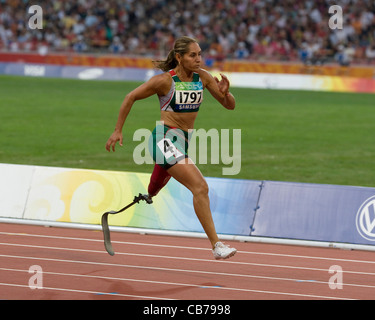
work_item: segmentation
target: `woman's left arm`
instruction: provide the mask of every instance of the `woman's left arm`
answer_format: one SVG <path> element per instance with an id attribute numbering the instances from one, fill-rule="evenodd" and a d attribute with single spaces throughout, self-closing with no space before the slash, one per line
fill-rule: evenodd
<path id="1" fill-rule="evenodd" d="M 230 84 L 229 80 L 225 75 L 220 73 L 221 77 L 222 77 L 220 81 L 217 77 L 214 77 L 206 71 L 202 70 L 202 79 L 206 88 L 207 88 L 213 97 L 227 109 L 232 110 L 235 108 L 235 99 L 233 95 L 229 92 Z"/>

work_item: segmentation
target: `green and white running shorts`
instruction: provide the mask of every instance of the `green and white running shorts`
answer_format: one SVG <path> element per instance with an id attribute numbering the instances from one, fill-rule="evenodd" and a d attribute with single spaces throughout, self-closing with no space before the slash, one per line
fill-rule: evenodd
<path id="1" fill-rule="evenodd" d="M 188 157 L 188 147 L 191 135 L 187 132 L 183 130 L 165 125 L 161 122 L 162 123 L 156 125 L 149 140 L 149 150 L 155 162 L 156 163 L 165 169 L 168 169 L 174 165 L 178 162 Z"/>

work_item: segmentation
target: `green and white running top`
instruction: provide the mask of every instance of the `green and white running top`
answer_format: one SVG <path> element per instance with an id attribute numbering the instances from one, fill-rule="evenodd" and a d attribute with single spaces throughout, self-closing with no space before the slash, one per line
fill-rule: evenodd
<path id="1" fill-rule="evenodd" d="M 171 88 L 167 95 L 159 97 L 160 105 L 160 109 L 164 111 L 179 112 L 197 112 L 203 100 L 203 84 L 198 73 L 193 73 L 193 78 L 192 82 L 183 82 L 179 79 L 174 70 L 169 71 L 172 77 L 172 83 Z"/>

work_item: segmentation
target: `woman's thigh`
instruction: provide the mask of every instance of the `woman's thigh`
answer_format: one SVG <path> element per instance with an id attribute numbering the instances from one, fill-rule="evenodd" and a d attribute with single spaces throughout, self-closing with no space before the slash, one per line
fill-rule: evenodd
<path id="1" fill-rule="evenodd" d="M 201 172 L 190 158 L 185 158 L 167 170 L 168 173 L 179 182 L 189 189 L 193 194 L 198 193 L 208 193 L 208 187 L 206 182 Z"/>

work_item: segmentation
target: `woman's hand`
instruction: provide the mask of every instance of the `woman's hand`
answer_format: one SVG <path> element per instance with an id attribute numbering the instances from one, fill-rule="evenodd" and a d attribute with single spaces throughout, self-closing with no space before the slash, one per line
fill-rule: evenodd
<path id="1" fill-rule="evenodd" d="M 224 74 L 220 73 L 220 74 L 222 78 L 219 82 L 219 79 L 215 76 L 214 78 L 216 82 L 221 93 L 225 96 L 229 91 L 230 83 L 228 79 Z"/>
<path id="2" fill-rule="evenodd" d="M 110 137 L 107 142 L 105 147 L 108 152 L 110 152 L 112 146 L 112 149 L 114 153 L 115 151 L 115 146 L 118 141 L 120 146 L 123 146 L 123 137 L 122 132 L 116 131 L 115 131 Z"/>
<path id="3" fill-rule="evenodd" d="M 209 91 L 214 98 L 223 106 L 227 109 L 232 110 L 234 109 L 236 104 L 234 96 L 229 92 L 230 84 L 228 77 L 221 73 L 220 72 L 221 78 L 220 82 L 216 76 L 214 77 L 206 71 L 202 69 L 200 73 L 201 78 L 205 86 Z"/>

